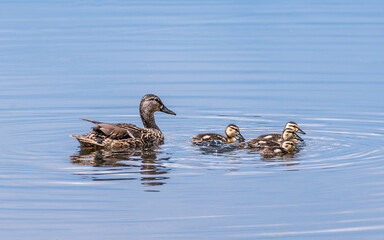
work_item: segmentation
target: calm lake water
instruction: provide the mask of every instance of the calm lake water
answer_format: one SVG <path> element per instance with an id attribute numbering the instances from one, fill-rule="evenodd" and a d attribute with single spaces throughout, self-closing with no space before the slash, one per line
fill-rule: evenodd
<path id="1" fill-rule="evenodd" d="M 83 239 L 384 239 L 384 97 L 384 4 L 381 0 L 349 1 L 61 1 L 12 1 L 2 0 L 0 4 L 0 119 L 1 126 L 0 183 L 0 239 Z M 156 93 L 177 116 L 156 113 L 157 122 L 166 137 L 165 144 L 155 151 L 118 153 L 102 152 L 80 152 L 79 143 L 68 135 L 88 132 L 93 125 L 78 119 L 85 118 L 108 122 L 127 122 L 142 126 L 138 113 L 138 105 L 143 94 Z M 287 121 L 296 121 L 306 133 L 304 146 L 295 157 L 264 159 L 255 151 L 234 149 L 200 148 L 191 144 L 190 137 L 203 132 L 223 133 L 229 122 L 238 125 L 247 140 L 264 133 L 280 132 Z"/>

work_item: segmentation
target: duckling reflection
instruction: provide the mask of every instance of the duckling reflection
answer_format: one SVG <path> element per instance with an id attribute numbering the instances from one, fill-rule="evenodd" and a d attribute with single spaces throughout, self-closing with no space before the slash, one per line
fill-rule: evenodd
<path id="1" fill-rule="evenodd" d="M 241 149 L 238 145 L 232 144 L 223 144 L 222 142 L 216 141 L 208 141 L 210 142 L 206 142 L 203 144 L 199 145 L 199 149 L 203 155 L 218 154 L 222 154 L 227 153 Z"/>
<path id="2" fill-rule="evenodd" d="M 279 146 L 267 146 L 261 149 L 259 148 L 250 148 L 248 154 L 262 155 L 260 157 L 260 161 L 266 162 L 266 167 L 270 168 L 283 166 L 284 167 L 299 165 L 300 161 L 295 157 L 295 154 L 300 151 L 300 150 L 294 142 L 286 140 L 282 142 Z M 291 170 L 293 169 L 288 169 Z"/>
<path id="3" fill-rule="evenodd" d="M 94 151 L 87 149 L 82 149 L 76 154 L 71 157 L 71 163 L 77 165 L 87 165 L 97 167 L 109 167 L 111 168 L 96 169 L 89 173 L 75 174 L 92 178 L 93 181 L 124 180 L 135 180 L 139 179 L 143 185 L 150 186 L 156 186 L 165 184 L 168 177 L 165 175 L 171 170 L 160 163 L 168 160 L 171 158 L 163 158 L 157 159 L 157 154 L 160 154 L 161 152 L 154 150 L 133 151 L 115 152 L 100 150 Z M 133 176 L 131 177 L 118 177 L 123 175 L 127 176 Z"/>
<path id="4" fill-rule="evenodd" d="M 260 160 L 266 163 L 266 166 L 270 168 L 277 167 L 288 167 L 298 165 L 300 164 L 300 160 L 299 162 L 295 157 L 294 154 L 290 153 L 291 154 L 286 154 L 282 156 L 277 158 L 275 157 L 273 158 L 269 157 L 265 157 L 261 156 Z M 293 171 L 296 169 L 289 169 L 289 171 Z"/>

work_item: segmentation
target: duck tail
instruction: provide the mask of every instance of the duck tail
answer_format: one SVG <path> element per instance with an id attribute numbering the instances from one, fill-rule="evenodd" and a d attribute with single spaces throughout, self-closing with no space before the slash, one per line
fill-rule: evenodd
<path id="1" fill-rule="evenodd" d="M 100 122 L 88 119 L 80 118 L 80 120 L 88 121 L 89 122 L 93 123 L 97 125 L 103 123 L 101 122 Z"/>
<path id="2" fill-rule="evenodd" d="M 73 134 L 69 136 L 76 139 L 80 142 L 82 148 L 83 147 L 91 148 L 100 147 L 104 147 L 104 145 L 95 141 L 95 140 L 87 138 L 83 136 Z"/>

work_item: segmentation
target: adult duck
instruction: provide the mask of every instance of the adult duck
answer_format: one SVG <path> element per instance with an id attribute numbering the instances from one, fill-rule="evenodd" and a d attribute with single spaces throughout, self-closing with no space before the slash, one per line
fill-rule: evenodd
<path id="1" fill-rule="evenodd" d="M 173 115 L 177 115 L 165 106 L 160 98 L 153 94 L 147 94 L 141 100 L 139 108 L 140 116 L 144 126 L 143 128 L 137 127 L 136 125 L 127 123 L 106 123 L 85 119 L 81 119 L 98 125 L 94 127 L 92 132 L 81 135 L 69 135 L 72 137 L 77 139 L 80 143 L 82 147 L 89 148 L 102 148 L 108 150 L 116 150 L 133 149 L 153 147 L 157 146 L 163 143 L 164 139 L 164 136 L 160 129 L 157 125 L 155 121 L 154 113 L 158 111 Z"/>

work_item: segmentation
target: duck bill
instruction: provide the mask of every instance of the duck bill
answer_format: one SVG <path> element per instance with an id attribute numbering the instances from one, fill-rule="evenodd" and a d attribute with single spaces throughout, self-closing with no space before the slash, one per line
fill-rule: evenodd
<path id="1" fill-rule="evenodd" d="M 176 115 L 176 113 L 169 109 L 164 105 L 162 105 L 162 108 L 161 106 L 160 111 L 168 114 L 175 115 Z"/>
<path id="2" fill-rule="evenodd" d="M 238 138 L 238 139 L 240 143 L 245 141 L 244 137 L 239 133 L 237 134 Z"/>
<path id="3" fill-rule="evenodd" d="M 299 128 L 298 128 L 297 132 L 302 134 L 306 134 L 304 131 Z"/>
<path id="4" fill-rule="evenodd" d="M 295 139 L 296 139 L 302 142 L 303 141 L 304 141 L 301 137 L 296 134 L 295 135 Z"/>

